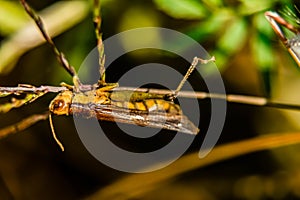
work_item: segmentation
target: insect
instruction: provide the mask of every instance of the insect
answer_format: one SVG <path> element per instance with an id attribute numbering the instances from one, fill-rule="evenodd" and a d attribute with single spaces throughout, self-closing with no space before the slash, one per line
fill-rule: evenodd
<path id="1" fill-rule="evenodd" d="M 100 120 L 125 123 L 177 131 L 190 134 L 197 134 L 199 130 L 184 114 L 179 105 L 174 102 L 178 94 L 186 80 L 196 67 L 199 61 L 203 64 L 214 61 L 214 57 L 207 60 L 195 57 L 189 69 L 176 90 L 170 93 L 160 94 L 142 91 L 135 91 L 129 90 L 115 91 L 119 88 L 117 83 L 107 83 L 105 80 L 105 70 L 104 65 L 105 61 L 104 48 L 102 43 L 102 39 L 100 31 L 101 20 L 100 15 L 100 1 L 94 0 L 94 17 L 95 31 L 98 44 L 97 44 L 99 55 L 100 78 L 97 84 L 91 85 L 86 85 L 82 84 L 74 68 L 70 65 L 68 61 L 49 36 L 40 17 L 35 12 L 25 0 L 20 0 L 25 10 L 35 22 L 44 38 L 53 50 L 58 60 L 63 67 L 73 78 L 73 85 L 62 84 L 63 89 L 57 92 L 60 92 L 51 102 L 49 106 L 49 120 L 52 133 L 54 138 L 63 151 L 65 149 L 56 136 L 52 120 L 52 115 L 79 115 L 86 118 L 95 117 Z M 15 105 L 12 107 L 18 107 L 26 103 L 34 101 L 35 99 L 52 90 L 54 88 L 45 88 L 38 92 L 35 88 L 29 85 L 20 85 L 23 87 L 34 90 L 35 94 L 26 93 L 26 100 L 15 100 Z M 14 126 L 13 128 L 17 130 L 19 126 Z M 12 94 L 21 93 L 23 91 L 19 91 Z M 8 95 L 13 93 L 7 92 Z"/>
<path id="2" fill-rule="evenodd" d="M 265 14 L 266 20 L 268 20 L 276 34 L 282 42 L 286 47 L 288 51 L 299 67 L 300 67 L 300 30 L 289 23 L 284 19 L 276 12 L 270 11 L 265 12 Z M 286 37 L 280 26 L 280 25 L 286 28 L 295 34 L 295 36 L 289 39 Z M 297 23 L 299 20 L 295 14 L 291 11 L 288 11 L 288 15 L 296 19 Z"/>
<path id="3" fill-rule="evenodd" d="M 256 97 L 227 94 L 229 95 L 200 92 L 196 92 L 180 91 L 183 85 L 195 68 L 199 62 L 203 64 L 214 61 L 214 57 L 207 60 L 195 57 L 191 65 L 186 74 L 175 91 L 139 88 L 135 89 L 119 87 L 117 83 L 107 83 L 105 80 L 105 70 L 104 66 L 105 58 L 100 29 L 101 21 L 99 7 L 100 9 L 99 1 L 95 0 L 94 7 L 99 9 L 94 9 L 94 20 L 96 37 L 98 42 L 100 77 L 99 81 L 93 85 L 86 85 L 82 84 L 75 70 L 54 43 L 45 30 L 43 22 L 31 7 L 27 4 L 25 0 L 20 0 L 26 11 L 36 23 L 44 38 L 51 47 L 62 66 L 73 78 L 73 86 L 62 83 L 61 87 L 48 86 L 34 87 L 30 85 L 20 85 L 17 87 L 0 87 L 0 92 L 1 96 L 13 94 L 25 94 L 25 99 L 15 99 L 7 106 L 0 106 L 0 112 L 6 112 L 12 108 L 19 107 L 26 103 L 30 103 L 44 94 L 48 92 L 52 92 L 59 93 L 51 102 L 49 106 L 49 112 L 27 118 L 16 124 L 0 130 L 0 137 L 9 133 L 13 133 L 26 128 L 40 120 L 49 118 L 51 130 L 54 138 L 63 151 L 64 147 L 56 137 L 52 120 L 52 115 L 80 115 L 87 118 L 94 117 L 101 120 L 125 123 L 177 131 L 190 134 L 197 134 L 199 130 L 184 114 L 179 105 L 175 103 L 174 99 L 179 96 L 182 97 L 204 99 L 209 98 L 222 99 L 231 102 L 288 109 L 300 109 L 300 105 L 294 105 L 275 102 L 263 97 Z M 293 28 L 277 14 L 273 12 L 268 12 L 265 14 L 270 23 L 283 42 L 287 43 L 289 51 L 297 58 L 296 47 L 296 43 L 290 42 L 298 39 L 296 38 L 289 40 L 285 37 L 277 23 L 281 24 L 290 29 L 296 33 L 297 29 Z"/>

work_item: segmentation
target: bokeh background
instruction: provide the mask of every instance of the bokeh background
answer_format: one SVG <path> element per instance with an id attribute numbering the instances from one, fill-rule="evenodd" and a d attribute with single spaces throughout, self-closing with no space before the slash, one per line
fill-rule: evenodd
<path id="1" fill-rule="evenodd" d="M 172 177 L 160 184 L 154 183 L 143 186 L 143 181 L 139 176 L 117 171 L 102 164 L 92 157 L 82 144 L 76 132 L 72 117 L 59 116 L 53 118 L 56 131 L 67 150 L 62 153 L 52 138 L 48 121 L 42 121 L 28 129 L 0 140 L 0 199 L 80 199 L 84 198 L 97 199 L 231 199 L 300 199 L 299 144 L 244 155 L 187 171 Z M 268 10 L 277 11 L 295 25 L 296 20 L 283 14 L 287 8 L 294 9 L 294 5 L 298 2 L 290 0 L 280 1 L 268 0 L 264 1 L 228 0 L 101 0 L 103 21 L 102 30 L 104 39 L 128 29 L 151 26 L 170 28 L 188 35 L 199 42 L 210 54 L 215 56 L 228 93 L 269 97 L 274 100 L 287 103 L 299 104 L 300 71 L 265 19 L 264 12 Z M 71 78 L 59 65 L 48 44 L 35 45 L 37 39 L 30 37 L 38 29 L 32 29 L 30 34 L 13 41 L 13 37 L 32 22 L 17 1 L 0 0 L 0 86 L 15 86 L 20 83 L 26 83 L 34 85 L 57 85 L 61 82 L 72 84 Z M 54 40 L 73 66 L 77 69 L 89 51 L 94 48 L 96 43 L 92 19 L 92 1 L 79 1 L 29 0 L 30 5 L 44 14 L 52 17 Z M 286 134 L 300 129 L 300 111 L 294 111 L 238 104 L 228 104 L 226 123 L 217 145 L 227 144 L 273 133 Z M 107 71 L 107 82 L 116 82 L 121 75 L 135 66 L 150 62 L 159 62 L 173 67 L 184 74 L 189 64 L 180 58 L 159 51 L 145 50 L 130 53 L 118 59 Z M 5 127 L 33 114 L 46 111 L 54 94 L 48 94 L 33 103 L 0 115 L 0 127 Z M 115 142 L 138 152 L 151 149 L 153 145 L 161 145 L 169 139 L 162 137 L 148 143 L 139 143 L 129 140 L 112 131 L 112 137 Z M 210 105 L 208 100 L 200 100 L 201 115 L 200 128 L 204 133 L 209 123 L 210 113 Z M 199 151 L 204 136 L 200 134 L 185 155 Z M 192 74 L 190 81 L 198 91 L 206 88 L 197 75 Z M 157 38 L 142 38 L 147 42 L 162 42 L 158 34 Z M 140 189 L 126 191 L 127 185 L 139 185 Z M 153 180 L 164 175 L 159 173 L 153 174 Z M 123 184 L 114 184 L 129 177 L 128 181 Z M 11 60 L 5 59 L 4 54 L 12 54 Z M 124 186 L 124 192 L 112 194 Z M 64 9 L 66 2 L 74 7 Z M 194 160 L 190 159 L 184 164 L 188 166 Z M 110 196 L 105 196 L 106 189 L 110 191 Z M 111 123 L 102 123 L 110 129 Z M 3 98 L 0 102 L 5 102 L 10 99 Z M 66 20 L 71 16 L 75 21 Z M 167 132 L 167 138 L 173 133 Z M 83 78 L 88 80 L 88 73 Z M 9 49 L 7 44 L 12 44 Z"/>

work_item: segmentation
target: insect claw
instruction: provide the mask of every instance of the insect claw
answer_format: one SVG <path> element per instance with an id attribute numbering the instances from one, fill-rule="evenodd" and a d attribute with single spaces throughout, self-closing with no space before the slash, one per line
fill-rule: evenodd
<path id="1" fill-rule="evenodd" d="M 213 56 L 209 59 L 204 59 L 197 57 L 193 58 L 196 59 L 199 61 L 200 61 L 201 64 L 206 64 L 211 62 L 215 62 L 216 61 L 215 56 Z"/>

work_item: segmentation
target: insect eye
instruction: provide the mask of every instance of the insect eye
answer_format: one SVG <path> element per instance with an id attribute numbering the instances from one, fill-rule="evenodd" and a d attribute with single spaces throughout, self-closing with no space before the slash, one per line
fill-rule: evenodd
<path id="1" fill-rule="evenodd" d="M 55 101 L 53 105 L 53 109 L 62 109 L 64 107 L 65 103 L 63 100 L 59 100 Z"/>

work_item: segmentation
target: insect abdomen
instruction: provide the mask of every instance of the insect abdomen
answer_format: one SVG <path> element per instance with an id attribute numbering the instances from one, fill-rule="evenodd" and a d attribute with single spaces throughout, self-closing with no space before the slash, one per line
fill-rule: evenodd
<path id="1" fill-rule="evenodd" d="M 111 101 L 112 105 L 114 105 L 118 107 L 126 108 L 131 110 L 135 110 L 151 112 L 164 112 L 172 114 L 180 114 L 182 113 L 180 108 L 179 105 L 176 104 L 172 102 L 161 99 L 144 99 L 146 100 L 138 101 L 120 102 L 116 101 L 118 102 Z"/>

